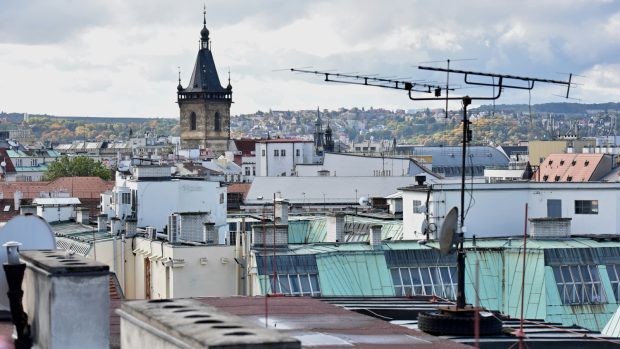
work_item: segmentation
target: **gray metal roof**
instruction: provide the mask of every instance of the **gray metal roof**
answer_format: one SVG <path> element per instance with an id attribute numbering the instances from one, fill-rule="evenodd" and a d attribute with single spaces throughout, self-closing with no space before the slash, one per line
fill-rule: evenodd
<path id="1" fill-rule="evenodd" d="M 280 192 L 282 198 L 288 199 L 291 203 L 320 204 L 342 204 L 357 203 L 360 197 L 384 197 L 395 192 L 401 187 L 413 185 L 415 181 L 413 177 L 349 177 L 339 176 L 321 177 L 255 177 L 246 199 L 246 205 L 270 203 L 275 192 Z"/>
<path id="2" fill-rule="evenodd" d="M 227 90 L 223 87 L 221 85 L 215 65 L 212 53 L 209 49 L 204 48 L 199 50 L 196 60 L 195 66 L 188 87 L 182 90 L 185 92 L 227 92 Z"/>
<path id="3" fill-rule="evenodd" d="M 461 166 L 461 157 L 462 151 L 461 147 L 430 147 L 422 146 L 418 147 L 404 146 L 398 146 L 398 151 L 408 155 L 428 156 L 432 156 L 432 165 L 434 170 L 437 167 Z M 467 158 L 466 162 L 468 166 L 508 166 L 509 159 L 501 151 L 489 146 L 472 146 L 467 149 Z"/>

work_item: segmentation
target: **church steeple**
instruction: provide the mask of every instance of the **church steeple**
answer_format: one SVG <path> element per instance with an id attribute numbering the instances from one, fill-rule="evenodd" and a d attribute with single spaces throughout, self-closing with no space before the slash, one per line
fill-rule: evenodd
<path id="1" fill-rule="evenodd" d="M 324 136 L 324 132 L 322 126 L 322 120 L 321 120 L 319 107 L 317 107 L 317 117 L 315 122 L 314 143 L 315 149 L 315 153 L 318 155 L 322 155 L 324 150 L 325 141 Z"/>
<path id="2" fill-rule="evenodd" d="M 177 88 L 178 103 L 180 108 L 181 148 L 186 149 L 207 149 L 209 154 L 218 155 L 228 150 L 230 137 L 230 108 L 232 101 L 232 87 L 229 80 L 228 86 L 224 88 L 220 81 L 213 57 L 211 44 L 210 33 L 206 25 L 206 6 L 203 10 L 203 27 L 200 32 L 200 45 L 188 87 L 182 88 L 179 73 L 179 84 Z"/>

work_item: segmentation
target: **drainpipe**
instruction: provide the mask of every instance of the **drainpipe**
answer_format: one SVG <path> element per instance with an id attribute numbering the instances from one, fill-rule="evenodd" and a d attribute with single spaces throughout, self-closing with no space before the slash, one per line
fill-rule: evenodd
<path id="1" fill-rule="evenodd" d="M 123 293 L 125 293 L 125 285 L 126 281 L 125 272 L 125 256 L 126 236 L 126 232 L 124 231 L 122 232 L 121 233 L 121 258 L 120 262 L 121 272 L 121 277 L 120 281 L 122 284 L 121 288 L 122 288 Z"/>
<path id="2" fill-rule="evenodd" d="M 19 253 L 19 248 L 22 244 L 13 240 L 2 245 L 7 248 L 7 263 L 3 264 L 8 286 L 8 290 L 7 294 L 9 299 L 11 316 L 14 324 L 17 337 L 14 341 L 14 345 L 16 349 L 29 349 L 32 345 L 32 341 L 30 329 L 28 322 L 28 316 L 24 311 L 22 301 L 24 293 L 21 287 L 26 267 L 26 264 L 20 262 Z"/>

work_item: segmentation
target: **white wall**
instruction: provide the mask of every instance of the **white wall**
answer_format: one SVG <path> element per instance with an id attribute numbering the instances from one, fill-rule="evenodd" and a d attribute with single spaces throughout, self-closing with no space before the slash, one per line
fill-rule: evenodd
<path id="1" fill-rule="evenodd" d="M 219 182 L 205 181 L 171 179 L 173 180 L 153 181 L 117 180 L 117 186 L 124 185 L 133 190 L 137 190 L 137 227 L 154 226 L 158 231 L 162 231 L 168 221 L 168 216 L 176 212 L 210 212 L 210 218 L 215 224 L 219 233 L 219 242 L 223 244 L 228 232 L 228 227 L 226 223 L 226 210 L 227 200 L 225 187 L 220 187 Z"/>
<path id="2" fill-rule="evenodd" d="M 323 164 L 311 165 L 301 165 L 296 167 L 298 176 L 317 176 L 319 170 L 330 170 L 330 175 L 345 176 L 375 176 L 379 175 L 386 176 L 407 176 L 410 162 L 409 158 L 372 157 L 359 155 L 343 154 L 334 154 L 328 153 L 324 155 Z"/>
<path id="3" fill-rule="evenodd" d="M 156 257 L 151 259 L 151 298 L 187 298 L 191 297 L 232 296 L 237 294 L 237 283 L 235 255 L 235 246 L 195 246 L 173 245 L 165 243 L 161 246 L 161 241 L 153 241 L 143 238 L 136 238 L 135 249 L 146 252 L 136 254 L 134 267 L 132 271 L 132 282 L 128 284 L 126 295 L 129 298 L 145 298 L 145 277 L 144 260 L 147 256 Z M 171 259 L 176 262 L 171 264 L 166 261 Z"/>
<path id="4" fill-rule="evenodd" d="M 73 206 L 48 206 L 38 205 L 37 208 L 37 215 L 45 219 L 48 223 L 59 221 L 67 221 L 74 216 L 74 212 L 75 210 Z"/>
<path id="5" fill-rule="evenodd" d="M 493 184 L 474 184 L 473 195 L 468 183 L 465 199 L 467 236 L 475 235 L 481 237 L 523 235 L 525 216 L 525 204 L 528 203 L 528 218 L 547 217 L 547 199 L 558 199 L 562 201 L 562 217 L 571 217 L 571 234 L 620 234 L 620 183 L 497 183 Z M 452 206 L 460 207 L 460 193 L 458 184 L 434 184 L 429 203 L 429 223 L 434 223 L 439 230 L 445 215 Z M 426 192 L 406 190 L 403 193 L 403 221 L 405 237 L 419 240 L 424 213 L 413 213 L 413 200 L 418 200 L 425 204 Z M 598 200 L 598 214 L 575 214 L 575 200 Z"/>
<path id="6" fill-rule="evenodd" d="M 312 142 L 280 142 L 270 141 L 268 142 L 256 143 L 255 147 L 256 161 L 256 176 L 280 176 L 284 173 L 286 176 L 290 176 L 295 170 L 297 164 L 302 163 L 312 163 L 314 159 L 313 152 Z M 278 156 L 274 155 L 276 150 L 278 151 Z M 282 157 L 282 150 L 284 150 L 285 155 Z M 299 149 L 299 155 L 296 154 Z M 263 151 L 265 154 L 263 157 Z"/>

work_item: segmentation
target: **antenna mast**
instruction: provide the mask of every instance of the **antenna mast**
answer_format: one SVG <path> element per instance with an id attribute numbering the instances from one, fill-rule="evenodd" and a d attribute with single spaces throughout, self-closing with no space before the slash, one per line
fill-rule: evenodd
<path id="1" fill-rule="evenodd" d="M 454 91 L 446 84 L 446 97 L 441 96 L 442 86 L 430 84 L 379 78 L 369 76 L 345 74 L 297 69 L 291 69 L 292 72 L 306 73 L 326 76 L 324 81 L 405 90 L 406 90 L 411 101 L 438 101 L 461 100 L 463 105 L 462 128 L 461 186 L 460 199 L 460 228 L 457 241 L 457 299 L 455 308 L 444 308 L 440 309 L 445 315 L 451 315 L 453 320 L 463 321 L 463 326 L 473 330 L 473 317 L 478 315 L 479 309 L 473 308 L 466 308 L 465 287 L 465 263 L 464 236 L 466 232 L 465 221 L 465 190 L 467 145 L 472 139 L 472 133 L 466 108 L 475 100 L 498 100 L 505 89 L 532 90 L 537 82 L 566 86 L 566 98 L 569 98 L 572 77 L 570 73 L 568 81 L 545 79 L 533 77 L 488 73 L 454 69 L 425 66 L 417 66 L 421 70 L 432 71 L 463 76 L 464 84 L 468 86 L 479 86 L 492 88 L 494 94 L 477 96 L 449 96 L 447 91 Z M 430 325 L 439 319 L 429 314 L 421 313 L 418 318 L 418 326 L 423 329 L 425 321 L 429 323 L 428 329 L 434 327 Z M 425 96 L 419 97 L 414 93 L 425 93 L 429 94 L 434 92 L 432 97 Z M 468 331 L 462 328 L 455 331 Z"/>

